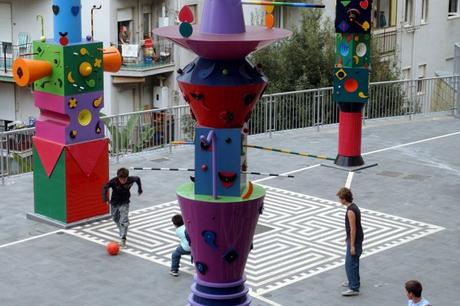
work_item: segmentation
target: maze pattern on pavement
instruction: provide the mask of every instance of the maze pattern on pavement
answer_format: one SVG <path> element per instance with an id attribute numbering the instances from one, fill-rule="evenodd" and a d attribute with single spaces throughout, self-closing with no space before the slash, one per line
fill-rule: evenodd
<path id="1" fill-rule="evenodd" d="M 263 294 L 340 266 L 344 264 L 345 243 L 344 238 L 344 218 L 345 208 L 339 203 L 315 197 L 271 187 L 264 186 L 266 193 L 264 212 L 260 217 L 254 240 L 254 247 L 249 256 L 245 271 L 248 283 L 257 294 Z M 130 227 L 126 252 L 168 267 L 170 266 L 170 257 L 178 242 L 171 220 L 172 215 L 181 212 L 177 200 L 130 212 Z M 441 227 L 361 208 L 365 240 L 362 258 L 434 233 L 445 229 Z M 118 239 L 118 230 L 111 219 L 74 228 L 69 232 L 82 238 L 102 244 Z M 194 269 L 189 256 L 184 256 L 181 263 L 181 272 L 193 274 Z"/>

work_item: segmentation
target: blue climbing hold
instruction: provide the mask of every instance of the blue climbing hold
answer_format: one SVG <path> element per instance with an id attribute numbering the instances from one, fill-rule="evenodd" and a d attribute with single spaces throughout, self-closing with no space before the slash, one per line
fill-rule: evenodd
<path id="1" fill-rule="evenodd" d="M 207 265 L 201 262 L 197 262 L 196 261 L 195 266 L 199 273 L 204 275 L 205 274 L 206 274 L 207 269 Z"/>
<path id="2" fill-rule="evenodd" d="M 210 246 L 215 249 L 217 249 L 216 240 L 216 233 L 212 231 L 203 231 L 202 234 L 202 236 L 205 242 Z"/>

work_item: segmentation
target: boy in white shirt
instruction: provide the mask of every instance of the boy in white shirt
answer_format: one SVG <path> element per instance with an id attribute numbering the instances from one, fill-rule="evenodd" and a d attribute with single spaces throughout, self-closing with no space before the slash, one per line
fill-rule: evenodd
<path id="1" fill-rule="evenodd" d="M 189 243 L 186 236 L 185 226 L 181 215 L 177 214 L 172 217 L 172 222 L 176 228 L 176 234 L 180 239 L 180 243 L 172 254 L 172 259 L 170 275 L 175 277 L 179 276 L 179 272 L 180 260 L 182 255 L 187 255 L 191 254 Z"/>
<path id="2" fill-rule="evenodd" d="M 405 285 L 406 293 L 409 300 L 407 305 L 410 306 L 431 306 L 430 302 L 422 297 L 422 286 L 420 282 L 416 280 L 410 280 L 405 283 Z"/>

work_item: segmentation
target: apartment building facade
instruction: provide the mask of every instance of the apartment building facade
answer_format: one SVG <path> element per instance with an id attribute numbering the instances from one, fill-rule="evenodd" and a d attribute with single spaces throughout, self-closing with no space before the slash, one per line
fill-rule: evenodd
<path id="1" fill-rule="evenodd" d="M 179 8 L 186 4 L 190 4 L 199 19 L 200 8 L 201 4 L 192 1 L 162 0 L 82 0 L 82 32 L 83 36 L 94 34 L 94 39 L 103 42 L 104 46 L 117 45 L 124 57 L 123 66 L 119 72 L 107 75 L 104 80 L 105 105 L 103 112 L 108 115 L 148 109 L 166 107 L 170 104 L 182 103 L 175 80 L 176 68 L 184 65 L 193 59 L 193 54 L 176 46 L 172 43 L 152 36 L 152 30 L 157 27 L 176 24 Z M 0 130 L 5 128 L 2 123 L 13 121 L 21 122 L 25 125 L 33 124 L 34 119 L 39 115 L 34 105 L 30 87 L 21 88 L 14 83 L 11 68 L 13 59 L 19 56 L 30 57 L 32 41 L 37 40 L 43 35 L 48 38 L 52 38 L 53 34 L 52 0 L 29 1 L 25 0 L 0 0 L 0 25 L 5 31 L 0 34 Z M 38 15 L 43 17 L 43 30 L 41 24 L 41 20 Z M 93 27 L 91 27 L 91 16 L 93 16 Z M 153 49 L 153 55 L 147 48 Z"/>
<path id="2" fill-rule="evenodd" d="M 103 41 L 104 46 L 117 45 L 124 55 L 124 64 L 119 72 L 105 77 L 105 114 L 123 113 L 184 103 L 175 82 L 176 69 L 182 67 L 195 58 L 194 54 L 156 37 L 150 37 L 156 54 L 149 60 L 145 58 L 145 40 L 156 27 L 176 24 L 179 10 L 185 5 L 189 5 L 195 16 L 194 23 L 199 23 L 204 0 L 82 0 L 82 34 L 90 34 L 93 29 L 95 40 Z M 382 60 L 393 61 L 397 68 L 401 70 L 403 78 L 418 78 L 454 73 L 454 45 L 460 42 L 460 0 L 373 0 L 373 32 Z M 38 39 L 42 34 L 41 25 L 36 15 L 44 16 L 44 33 L 46 37 L 52 37 L 53 30 L 51 4 L 53 0 L 0 0 L 0 28 L 6 29 L 0 33 L 0 130 L 3 120 L 31 123 L 38 115 L 38 109 L 34 107 L 30 88 L 21 88 L 15 85 L 10 71 L 12 58 L 30 52 L 31 41 Z M 286 7 L 276 7 L 275 14 L 277 26 L 292 28 L 300 21 L 301 9 Z M 264 7 L 244 5 L 246 24 L 254 24 L 263 20 Z M 334 19 L 336 0 L 311 1 L 325 4 L 324 16 Z M 91 30 L 91 15 L 93 15 L 94 26 Z"/>
<path id="3" fill-rule="evenodd" d="M 394 62 L 397 68 L 401 70 L 403 79 L 429 77 L 441 74 L 452 74 L 454 70 L 454 60 L 455 44 L 460 42 L 460 0 L 373 0 L 373 18 L 372 31 L 382 60 L 390 60 Z M 300 21 L 302 9 L 287 7 L 275 8 L 275 16 L 277 26 L 292 28 Z M 255 22 L 260 21 L 264 13 L 264 8 L 256 6 L 245 6 L 246 19 Z M 334 21 L 336 0 L 310 1 L 324 4 L 323 15 Z"/>

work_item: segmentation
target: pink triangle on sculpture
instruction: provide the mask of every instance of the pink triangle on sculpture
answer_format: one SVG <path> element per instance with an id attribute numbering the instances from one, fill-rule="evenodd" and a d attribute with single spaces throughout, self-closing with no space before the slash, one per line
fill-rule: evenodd
<path id="1" fill-rule="evenodd" d="M 39 158 L 48 177 L 50 177 L 59 158 L 64 147 L 64 144 L 57 143 L 34 136 L 33 139 L 33 143 L 37 152 Z"/>
<path id="2" fill-rule="evenodd" d="M 194 19 L 193 13 L 192 12 L 188 5 L 186 5 L 180 10 L 179 14 L 178 19 L 179 17 L 179 21 L 184 22 L 192 23 Z"/>
<path id="3" fill-rule="evenodd" d="M 100 155 L 104 152 L 104 148 L 106 148 L 108 140 L 106 139 L 102 139 L 97 141 L 90 141 L 67 146 L 68 150 L 81 169 L 87 176 L 91 175 L 99 159 Z"/>

